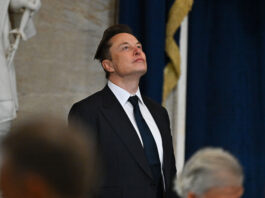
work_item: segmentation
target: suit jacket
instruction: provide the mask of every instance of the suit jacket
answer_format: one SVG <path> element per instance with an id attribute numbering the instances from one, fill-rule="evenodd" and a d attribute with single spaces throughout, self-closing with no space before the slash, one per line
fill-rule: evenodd
<path id="1" fill-rule="evenodd" d="M 156 185 L 153 179 L 151 171 L 144 153 L 143 147 L 135 130 L 127 115 L 117 99 L 107 85 L 104 89 L 90 96 L 85 99 L 74 104 L 71 109 L 69 115 L 69 122 L 80 123 L 95 135 L 103 159 L 104 175 L 104 181 L 100 189 L 100 198 L 156 198 Z M 166 110 L 160 105 L 145 97 L 142 97 L 146 105 L 153 117 L 160 131 L 163 145 L 163 170 L 165 181 L 165 198 L 172 198 L 176 195 L 172 190 L 172 181 L 176 174 L 175 161 L 169 123 L 169 118 Z"/>

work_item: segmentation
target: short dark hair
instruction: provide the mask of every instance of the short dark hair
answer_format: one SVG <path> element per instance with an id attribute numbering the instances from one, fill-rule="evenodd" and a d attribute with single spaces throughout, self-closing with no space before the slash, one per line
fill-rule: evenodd
<path id="1" fill-rule="evenodd" d="M 87 195 L 93 194 L 97 181 L 97 160 L 94 143 L 90 141 L 86 135 L 78 130 L 69 127 L 61 121 L 62 122 L 56 121 L 29 121 L 20 125 L 17 127 L 12 129 L 2 141 L 2 151 L 8 156 L 16 174 L 25 173 L 30 173 L 37 174 L 46 181 L 49 186 L 62 197 L 72 198 L 77 197 L 87 197 Z"/>
<path id="2" fill-rule="evenodd" d="M 95 54 L 94 59 L 96 59 L 100 61 L 101 62 L 106 59 L 110 59 L 111 61 L 111 57 L 109 51 L 111 45 L 109 42 L 110 39 L 117 34 L 122 33 L 128 33 L 133 35 L 133 33 L 129 26 L 122 24 L 117 24 L 111 26 L 104 31 L 103 36 L 99 44 Z M 105 70 L 106 74 L 106 78 L 108 78 L 110 73 Z"/>

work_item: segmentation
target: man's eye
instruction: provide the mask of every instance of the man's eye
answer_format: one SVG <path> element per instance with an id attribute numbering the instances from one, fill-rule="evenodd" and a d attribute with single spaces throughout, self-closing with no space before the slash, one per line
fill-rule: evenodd
<path id="1" fill-rule="evenodd" d="M 123 48 L 122 46 L 122 50 L 126 50 L 130 48 L 128 46 L 124 46 Z"/>

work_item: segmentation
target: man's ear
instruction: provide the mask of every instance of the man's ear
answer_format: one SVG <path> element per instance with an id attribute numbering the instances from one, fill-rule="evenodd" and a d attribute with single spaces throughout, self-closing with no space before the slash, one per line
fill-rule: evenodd
<path id="1" fill-rule="evenodd" d="M 187 198 L 196 198 L 198 197 L 194 194 L 196 193 L 190 192 L 189 192 L 187 196 Z"/>
<path id="2" fill-rule="evenodd" d="M 104 69 L 106 71 L 110 73 L 114 72 L 114 70 L 113 65 L 111 61 L 107 59 L 106 59 L 101 62 L 102 66 Z"/>
<path id="3" fill-rule="evenodd" d="M 32 173 L 28 173 L 27 177 L 26 175 L 24 180 L 25 188 L 25 192 L 27 196 L 24 197 L 30 197 L 28 198 L 34 197 L 43 198 L 48 197 L 52 197 L 54 196 L 54 192 L 44 178 L 43 179 L 40 175 Z"/>

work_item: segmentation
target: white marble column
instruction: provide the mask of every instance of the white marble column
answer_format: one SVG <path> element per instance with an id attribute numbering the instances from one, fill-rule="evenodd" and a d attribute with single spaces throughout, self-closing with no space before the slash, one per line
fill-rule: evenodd
<path id="1" fill-rule="evenodd" d="M 108 26 L 114 23 L 115 7 L 116 0 L 77 0 L 79 1 L 67 0 L 62 1 L 56 0 L 42 0 L 42 7 L 35 18 L 37 34 L 34 38 L 24 43 L 22 42 L 16 56 L 15 60 L 20 108 L 19 107 L 18 118 L 40 113 L 48 113 L 66 119 L 69 109 L 73 103 L 85 97 L 102 88 L 105 84 L 105 80 L 104 73 L 99 63 L 93 60 L 94 54 L 103 32 Z"/>

